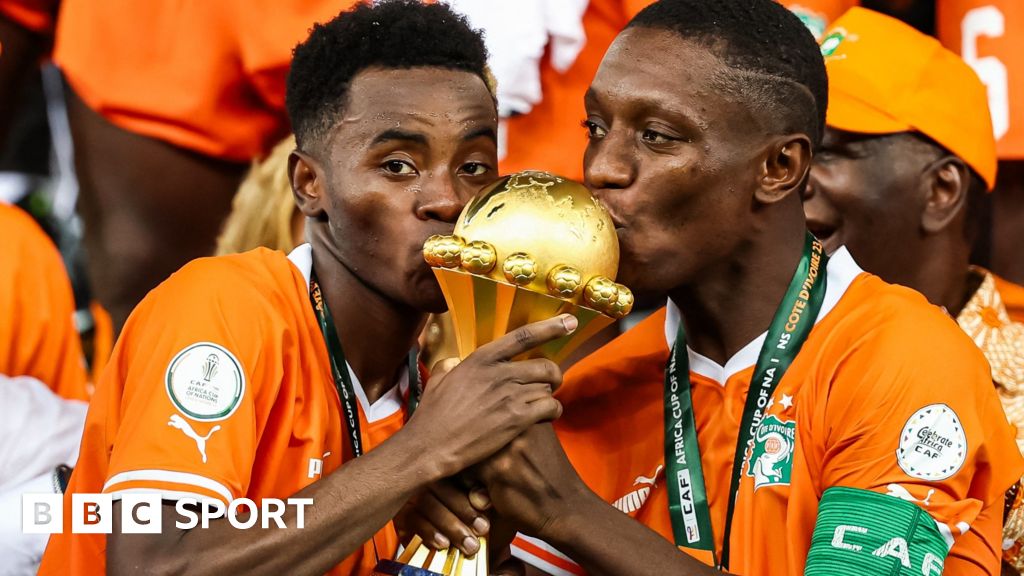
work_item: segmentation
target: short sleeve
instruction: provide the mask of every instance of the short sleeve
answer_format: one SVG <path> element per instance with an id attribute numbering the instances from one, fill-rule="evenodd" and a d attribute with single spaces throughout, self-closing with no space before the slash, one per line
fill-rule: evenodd
<path id="1" fill-rule="evenodd" d="M 100 386 L 120 386 L 123 390 L 117 408 L 116 426 L 107 423 L 110 463 L 103 491 L 117 496 L 129 492 L 161 493 L 168 501 L 182 498 L 215 499 L 228 502 L 247 493 L 259 438 L 266 425 L 282 381 L 281 318 L 264 300 L 257 289 L 234 274 L 227 273 L 216 259 L 204 259 L 188 265 L 149 295 L 129 318 Z"/>
<path id="2" fill-rule="evenodd" d="M 999 563 L 1003 494 L 1022 473 L 1022 460 L 1014 442 L 1014 431 L 1004 416 L 981 352 L 946 318 L 934 313 L 918 320 L 883 325 L 848 352 L 833 375 L 824 416 L 824 450 L 820 490 L 843 486 L 876 492 L 917 504 L 932 517 L 951 551 L 946 566 L 946 574 L 988 574 Z"/>

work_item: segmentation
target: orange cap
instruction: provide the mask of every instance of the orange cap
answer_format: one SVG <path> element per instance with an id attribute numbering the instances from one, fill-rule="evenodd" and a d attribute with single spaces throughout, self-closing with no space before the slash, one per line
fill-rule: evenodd
<path id="1" fill-rule="evenodd" d="M 988 105 L 986 88 L 974 71 L 958 56 L 945 48 L 936 40 L 895 19 L 863 8 L 855 7 L 836 20 L 826 32 L 821 44 L 829 79 L 828 126 L 842 130 L 859 133 L 880 134 L 914 131 L 924 134 L 960 158 L 981 176 L 990 191 L 994 185 L 997 168 L 996 144 Z"/>

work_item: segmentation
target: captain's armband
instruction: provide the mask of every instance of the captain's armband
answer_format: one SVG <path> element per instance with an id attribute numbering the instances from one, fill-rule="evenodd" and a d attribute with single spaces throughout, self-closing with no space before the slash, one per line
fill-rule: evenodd
<path id="1" fill-rule="evenodd" d="M 945 559 L 949 549 L 934 520 L 925 510 L 915 504 L 896 497 L 861 489 L 834 487 L 825 491 L 821 500 L 804 576 L 941 576 Z"/>

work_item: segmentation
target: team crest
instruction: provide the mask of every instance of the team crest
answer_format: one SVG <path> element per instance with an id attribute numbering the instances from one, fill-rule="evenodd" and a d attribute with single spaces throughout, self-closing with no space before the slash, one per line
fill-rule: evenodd
<path id="1" fill-rule="evenodd" d="M 763 486 L 790 485 L 792 468 L 795 442 L 796 421 L 780 421 L 774 414 L 764 418 L 760 424 L 756 433 L 747 468 L 747 475 L 754 478 L 755 491 Z"/>
<path id="2" fill-rule="evenodd" d="M 191 419 L 203 421 L 216 421 L 226 419 L 237 409 L 245 390 L 245 377 L 237 359 L 222 346 L 207 342 L 200 342 L 187 347 L 177 354 L 168 366 L 165 376 L 166 391 L 174 406 Z"/>
<path id="3" fill-rule="evenodd" d="M 827 60 L 832 57 L 842 44 L 846 41 L 856 41 L 858 36 L 849 34 L 847 30 L 841 27 L 833 29 L 833 30 L 820 41 L 820 50 L 823 57 Z M 846 56 L 835 56 L 835 58 L 841 58 Z"/>

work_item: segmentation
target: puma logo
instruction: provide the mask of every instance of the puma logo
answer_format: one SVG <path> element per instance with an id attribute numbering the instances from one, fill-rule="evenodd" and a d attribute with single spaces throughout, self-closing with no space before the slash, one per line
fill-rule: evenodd
<path id="1" fill-rule="evenodd" d="M 637 476 L 633 483 L 633 486 L 641 486 L 612 503 L 614 507 L 627 514 L 631 514 L 643 506 L 649 496 L 651 490 L 656 484 L 656 480 L 664 466 L 659 465 L 651 477 L 642 476 Z"/>
<path id="2" fill-rule="evenodd" d="M 935 492 L 934 488 L 929 490 L 925 499 L 921 500 L 916 499 L 909 491 L 899 484 L 891 484 L 887 485 L 888 492 L 885 494 L 887 495 L 899 498 L 911 502 L 920 503 L 926 507 L 930 506 L 930 499 Z"/>
<path id="3" fill-rule="evenodd" d="M 173 414 L 170 418 L 168 425 L 179 429 L 188 437 L 195 441 L 202 457 L 202 463 L 207 463 L 206 447 L 206 443 L 212 434 L 220 429 L 221 425 L 216 425 L 204 436 L 199 436 L 193 429 L 189 423 L 177 414 Z"/>

